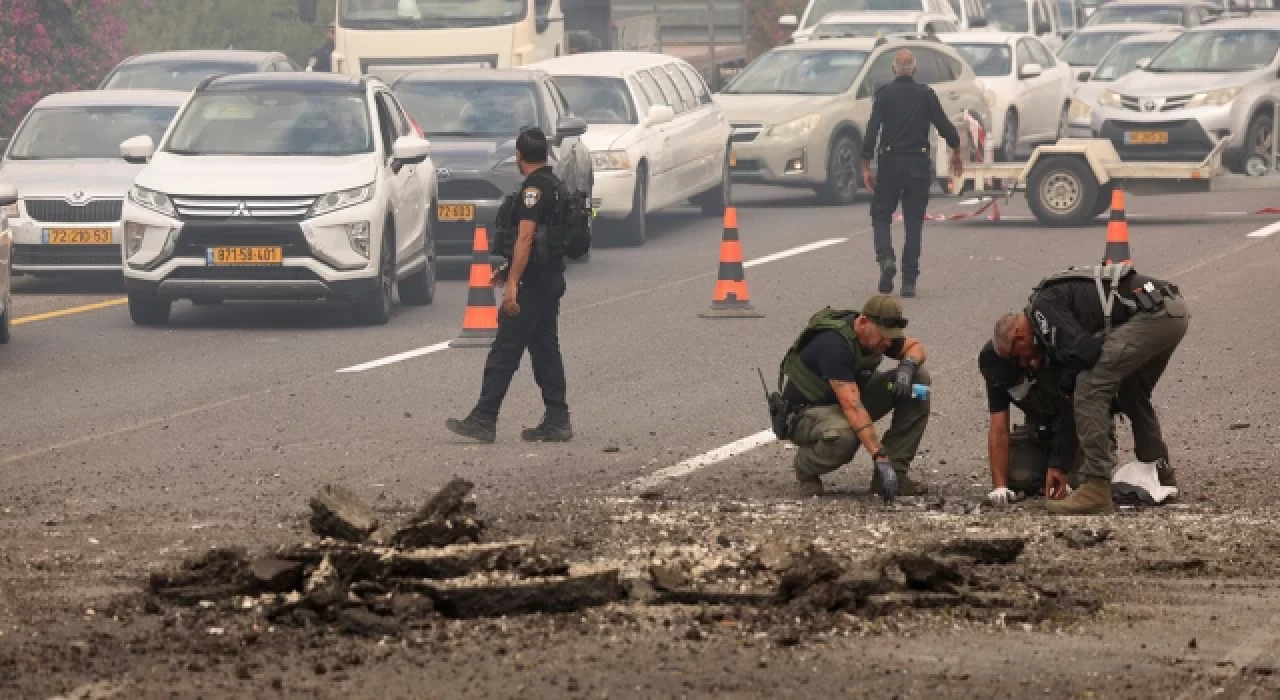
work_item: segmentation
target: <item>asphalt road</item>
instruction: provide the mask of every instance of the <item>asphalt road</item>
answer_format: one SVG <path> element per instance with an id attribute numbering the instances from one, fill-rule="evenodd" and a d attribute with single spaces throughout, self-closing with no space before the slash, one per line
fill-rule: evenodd
<path id="1" fill-rule="evenodd" d="M 568 445 L 524 445 L 518 432 L 540 418 L 540 401 L 526 360 L 512 387 L 493 446 L 457 440 L 443 425 L 446 417 L 466 415 L 478 391 L 485 350 L 440 348 L 459 333 L 467 282 L 443 281 L 430 308 L 399 307 L 386 327 L 352 326 L 341 308 L 317 305 L 228 303 L 211 309 L 178 304 L 168 329 L 134 328 L 113 281 L 22 280 L 16 285 L 14 341 L 0 350 L 0 499 L 4 532 L 34 534 L 47 522 L 105 522 L 108 531 L 95 537 L 109 548 L 112 526 L 161 540 L 196 524 L 226 539 L 251 541 L 302 513 L 306 497 L 324 482 L 342 481 L 370 500 L 411 500 L 457 474 L 477 481 L 480 502 L 540 511 L 571 497 L 626 497 L 649 485 L 692 499 L 771 499 L 785 496 L 792 481 L 789 451 L 759 434 L 768 427 L 756 367 L 773 384 L 782 352 L 811 313 L 827 304 L 856 309 L 876 288 L 867 201 L 845 208 L 823 207 L 805 193 L 738 187 L 740 229 L 752 301 L 763 319 L 703 320 L 714 287 L 721 222 L 687 210 L 658 214 L 644 248 L 599 248 L 588 263 L 571 266 L 561 328 L 576 439 Z M 1140 271 L 1175 280 L 1186 292 L 1194 314 L 1191 329 L 1156 396 L 1188 497 L 1222 499 L 1228 482 L 1232 508 L 1268 507 L 1273 489 L 1248 487 L 1251 479 L 1268 475 L 1280 434 L 1275 398 L 1280 376 L 1266 370 L 1280 341 L 1274 310 L 1280 299 L 1280 236 L 1258 235 L 1274 218 L 1235 215 L 1278 204 L 1273 193 L 1128 198 L 1133 257 Z M 927 224 L 919 296 L 904 302 L 912 333 L 925 344 L 934 383 L 934 412 L 916 468 L 941 494 L 977 498 L 986 492 L 985 402 L 975 357 L 1001 312 L 1021 307 L 1035 280 L 1067 265 L 1097 263 L 1104 247 L 1105 218 L 1084 228 L 1041 229 L 1017 200 L 1001 207 L 1001 221 L 980 217 Z M 829 488 L 861 496 L 870 467 L 864 455 L 827 479 Z M 934 196 L 931 213 L 973 212 L 973 203 Z M 17 607 L 3 605 L 7 625 L 23 618 Z M 152 549 L 118 556 L 164 559 Z M 1251 422 L 1252 431 L 1228 431 L 1236 422 Z"/>

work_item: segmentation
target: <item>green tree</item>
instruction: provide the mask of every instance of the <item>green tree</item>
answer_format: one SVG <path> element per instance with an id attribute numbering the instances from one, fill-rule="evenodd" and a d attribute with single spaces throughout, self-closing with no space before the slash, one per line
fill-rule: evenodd
<path id="1" fill-rule="evenodd" d="M 300 68 L 304 67 L 310 54 L 324 42 L 324 26 L 333 21 L 336 0 L 319 0 L 317 22 L 311 26 L 299 20 L 296 0 L 125 0 L 123 13 L 128 29 L 126 43 L 131 54 L 180 49 L 218 49 L 227 48 L 284 51 Z"/>

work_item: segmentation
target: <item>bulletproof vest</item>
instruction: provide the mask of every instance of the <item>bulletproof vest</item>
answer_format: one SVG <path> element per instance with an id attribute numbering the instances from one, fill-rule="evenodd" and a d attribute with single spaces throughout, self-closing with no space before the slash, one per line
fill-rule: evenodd
<path id="1" fill-rule="evenodd" d="M 544 205 L 544 220 L 537 222 L 529 264 L 538 265 L 543 264 L 558 256 L 563 246 L 559 245 L 560 232 L 557 223 L 561 207 L 562 190 L 560 181 L 552 174 L 536 171 L 522 182 L 519 190 L 505 196 L 496 216 L 494 236 L 490 251 L 509 260 L 513 258 L 515 241 L 518 237 L 519 222 L 517 217 L 521 194 L 526 186 L 537 180 L 551 200 Z"/>
<path id="2" fill-rule="evenodd" d="M 1028 318 L 1034 319 L 1034 307 L 1040 293 L 1049 286 L 1068 280 L 1089 280 L 1094 282 L 1102 308 L 1105 327 L 1104 335 L 1110 335 L 1116 300 L 1131 311 L 1136 310 L 1137 303 L 1120 295 L 1120 280 L 1134 272 L 1131 262 L 1123 262 L 1096 266 L 1072 267 L 1045 277 L 1034 287 L 1024 311 Z M 1052 346 L 1048 338 L 1043 337 L 1039 324 L 1033 322 L 1032 327 L 1037 336 L 1046 347 Z"/>
<path id="3" fill-rule="evenodd" d="M 855 371 L 860 389 L 864 389 L 867 380 L 881 363 L 883 355 L 866 353 L 859 344 L 851 323 L 859 314 L 855 311 L 833 309 L 829 306 L 814 314 L 789 348 L 780 364 L 778 386 L 781 391 L 784 375 L 813 405 L 829 405 L 838 402 L 829 383 L 814 372 L 802 361 L 801 352 L 813 337 L 824 331 L 837 331 L 848 344 L 855 359 Z"/>

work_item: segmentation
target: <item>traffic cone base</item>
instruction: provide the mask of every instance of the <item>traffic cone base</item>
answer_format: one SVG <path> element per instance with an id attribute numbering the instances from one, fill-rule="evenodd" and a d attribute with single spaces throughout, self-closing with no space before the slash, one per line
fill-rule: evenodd
<path id="1" fill-rule="evenodd" d="M 492 268 L 489 258 L 489 246 L 486 227 L 476 226 L 473 246 L 473 259 L 470 271 L 467 305 L 464 315 L 462 331 L 458 337 L 449 343 L 451 348 L 490 347 L 497 333 L 498 310 L 494 290 L 490 283 Z"/>
<path id="2" fill-rule="evenodd" d="M 713 295 L 711 309 L 698 315 L 703 318 L 713 319 L 730 318 L 761 318 L 765 315 L 754 309 L 750 302 L 750 298 L 742 261 L 742 254 L 738 231 L 736 207 L 730 206 L 725 209 L 718 275 Z"/>
<path id="3" fill-rule="evenodd" d="M 1118 184 L 1113 188 L 1109 220 L 1106 235 L 1106 245 L 1104 255 L 1104 264 L 1132 262 L 1131 255 L 1127 222 L 1125 215 L 1124 194 L 1122 187 Z"/>

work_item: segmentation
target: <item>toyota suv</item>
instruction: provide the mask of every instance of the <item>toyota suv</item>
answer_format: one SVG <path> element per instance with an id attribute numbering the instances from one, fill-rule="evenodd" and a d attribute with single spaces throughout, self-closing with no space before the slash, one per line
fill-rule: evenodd
<path id="1" fill-rule="evenodd" d="M 992 122 L 984 92 L 973 71 L 955 50 L 934 38 L 881 37 L 812 41 L 775 48 L 753 61 L 716 98 L 729 119 L 734 150 L 732 171 L 734 181 L 815 189 L 827 204 L 848 204 L 853 201 L 861 178 L 860 152 L 876 89 L 893 81 L 892 64 L 896 50 L 910 48 L 917 62 L 916 81 L 933 86 L 943 107 L 962 133 L 967 130 L 966 112 L 988 130 Z"/>
<path id="2" fill-rule="evenodd" d="M 433 222 L 438 189 L 427 143 L 385 84 L 375 79 L 328 73 L 248 74 L 210 78 L 198 85 L 157 146 L 147 134 L 122 142 L 120 152 L 128 162 L 149 162 L 139 174 L 124 203 L 124 276 L 131 318 L 139 325 L 166 324 L 173 299 L 215 304 L 225 299 L 323 299 L 352 302 L 361 323 L 385 323 L 391 315 L 393 288 L 398 281 L 401 302 L 428 305 L 433 300 L 436 278 Z"/>
<path id="3" fill-rule="evenodd" d="M 1229 19 L 1185 31 L 1148 62 L 1142 62 L 1143 69 L 1130 72 L 1100 93 L 1090 120 L 1097 137 L 1110 139 L 1122 158 L 1137 160 L 1198 161 L 1204 159 L 1223 136 L 1232 137 L 1223 152 L 1223 163 L 1234 172 L 1257 172 L 1268 167 L 1274 130 L 1273 106 L 1280 89 L 1278 50 L 1280 46 L 1280 18 Z"/>

